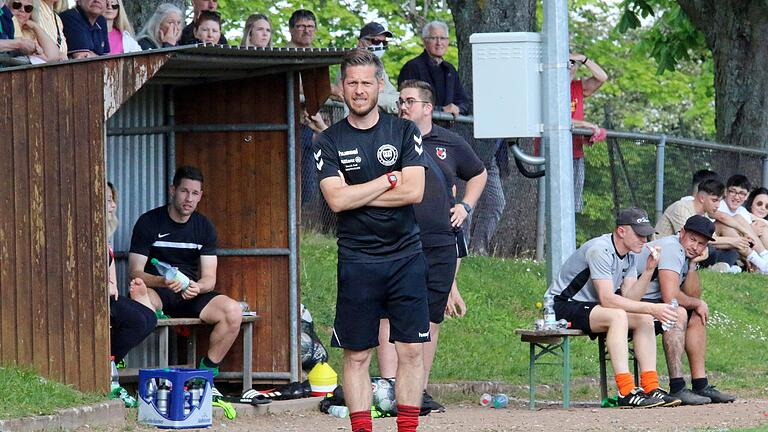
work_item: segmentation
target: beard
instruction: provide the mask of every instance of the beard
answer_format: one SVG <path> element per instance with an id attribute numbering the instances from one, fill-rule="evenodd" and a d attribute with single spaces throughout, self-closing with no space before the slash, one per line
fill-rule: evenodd
<path id="1" fill-rule="evenodd" d="M 345 97 L 345 102 L 351 113 L 359 117 L 364 117 L 368 115 L 372 110 L 377 109 L 378 97 L 378 93 L 374 93 L 372 97 L 369 97 L 367 105 L 361 107 L 353 105 L 352 100 L 347 100 Z"/>

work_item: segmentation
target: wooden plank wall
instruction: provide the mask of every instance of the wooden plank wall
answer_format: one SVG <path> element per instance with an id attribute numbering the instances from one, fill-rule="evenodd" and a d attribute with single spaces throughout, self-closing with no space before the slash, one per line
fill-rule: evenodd
<path id="1" fill-rule="evenodd" d="M 4 177 L 0 184 L 0 364 L 32 367 L 42 375 L 87 391 L 107 391 L 109 386 L 109 317 L 106 282 L 107 266 L 105 223 L 105 176 L 104 145 L 105 93 L 113 111 L 155 73 L 167 56 L 146 57 L 72 63 L 0 73 L 0 95 L 4 96 L 0 109 L 0 169 Z M 135 79 L 133 69 L 141 65 L 149 72 Z"/>
<path id="2" fill-rule="evenodd" d="M 200 211 L 211 219 L 217 228 L 219 248 L 288 248 L 288 229 L 287 132 L 216 132 L 176 134 L 176 166 L 193 165 L 202 169 L 205 177 Z M 239 300 L 245 300 L 262 318 L 254 328 L 254 372 L 286 372 L 290 370 L 289 342 L 290 341 L 288 256 L 267 257 L 253 256 L 249 257 L 220 257 L 217 275 L 217 290 Z M 279 74 L 244 80 L 177 88 L 175 104 L 177 124 L 286 123 L 285 74 Z M 239 339 L 227 357 L 223 370 L 236 371 L 241 368 L 242 346 Z M 300 146 L 297 145 L 297 174 L 299 170 Z M 204 354 L 206 342 L 202 341 L 199 354 Z"/>

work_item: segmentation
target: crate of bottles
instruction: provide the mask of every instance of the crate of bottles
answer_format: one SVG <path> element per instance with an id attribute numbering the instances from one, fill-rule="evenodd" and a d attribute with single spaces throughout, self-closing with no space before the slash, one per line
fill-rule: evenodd
<path id="1" fill-rule="evenodd" d="M 211 390 L 213 377 L 211 370 L 172 368 L 164 369 L 140 369 L 139 374 L 139 395 L 138 422 L 167 429 L 194 428 L 212 426 L 212 401 Z"/>

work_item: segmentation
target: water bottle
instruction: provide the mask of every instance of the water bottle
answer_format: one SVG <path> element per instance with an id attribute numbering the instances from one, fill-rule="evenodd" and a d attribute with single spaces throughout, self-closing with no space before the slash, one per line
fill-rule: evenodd
<path id="1" fill-rule="evenodd" d="M 671 329 L 677 321 L 667 321 L 662 323 L 662 327 L 663 331 L 667 331 Z M 676 312 L 678 308 L 679 305 L 675 297 L 671 301 L 670 305 L 672 309 Z"/>
<path id="2" fill-rule="evenodd" d="M 184 417 L 188 416 L 191 412 L 192 408 L 192 397 L 191 392 L 188 387 L 184 387 Z"/>
<path id="3" fill-rule="evenodd" d="M 556 329 L 560 330 L 561 329 L 568 329 L 566 328 L 570 327 L 570 323 L 564 319 L 559 319 L 561 320 L 556 321 Z"/>
<path id="4" fill-rule="evenodd" d="M 191 409 L 193 410 L 197 409 L 200 405 L 201 398 L 203 389 L 202 391 L 200 384 L 193 380 L 190 392 L 191 402 Z"/>
<path id="5" fill-rule="evenodd" d="M 493 401 L 493 396 L 487 393 L 485 393 L 481 396 L 480 401 L 480 405 L 484 407 L 487 407 L 491 405 Z"/>
<path id="6" fill-rule="evenodd" d="M 180 282 L 182 286 L 182 290 L 186 290 L 190 284 L 190 280 L 184 273 L 180 272 L 177 268 L 156 259 L 157 258 L 152 258 L 150 261 L 155 267 L 160 275 L 161 275 L 167 280 L 175 280 Z"/>
<path id="7" fill-rule="evenodd" d="M 556 327 L 556 320 L 554 308 L 554 296 L 550 294 L 545 294 L 544 299 L 543 305 L 544 315 L 544 330 L 554 330 Z"/>
<path id="8" fill-rule="evenodd" d="M 116 366 L 115 361 L 115 357 L 111 355 L 111 382 L 110 387 L 111 391 L 113 391 L 118 388 L 120 387 L 119 380 L 119 375 Z"/>
<path id="9" fill-rule="evenodd" d="M 498 408 L 496 409 L 504 408 L 508 407 L 509 403 L 509 399 L 507 395 L 502 393 L 501 393 L 494 396 L 492 404 L 493 408 Z"/>
<path id="10" fill-rule="evenodd" d="M 329 414 L 335 417 L 340 418 L 344 418 L 348 417 L 349 413 L 348 407 L 344 406 L 335 405 L 331 405 L 328 410 Z"/>
<path id="11" fill-rule="evenodd" d="M 168 401 L 170 393 L 170 387 L 166 384 L 166 380 L 160 379 L 157 391 L 157 407 L 160 414 L 164 415 L 168 415 Z"/>

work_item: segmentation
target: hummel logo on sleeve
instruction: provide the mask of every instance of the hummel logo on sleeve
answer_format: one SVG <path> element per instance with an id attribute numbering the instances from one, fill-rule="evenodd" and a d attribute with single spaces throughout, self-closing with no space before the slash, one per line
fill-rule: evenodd
<path id="1" fill-rule="evenodd" d="M 422 137 L 420 136 L 413 135 L 414 140 L 416 143 L 414 146 L 415 151 L 420 155 L 422 154 L 423 150 L 422 141 Z"/>
<path id="2" fill-rule="evenodd" d="M 322 159 L 321 158 L 321 154 L 322 150 L 320 149 L 312 155 L 314 156 L 314 157 L 316 161 L 316 167 L 318 171 L 321 171 L 324 163 Z"/>

